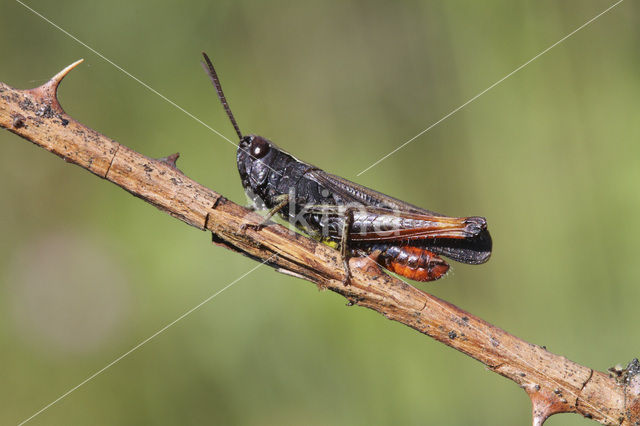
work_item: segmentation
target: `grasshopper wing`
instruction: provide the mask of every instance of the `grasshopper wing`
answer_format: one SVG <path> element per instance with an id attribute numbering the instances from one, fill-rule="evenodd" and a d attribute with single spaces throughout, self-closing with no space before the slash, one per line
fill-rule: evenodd
<path id="1" fill-rule="evenodd" d="M 424 247 L 434 253 L 443 255 L 459 262 L 471 264 L 478 264 L 486 262 L 490 256 L 492 248 L 492 242 L 485 219 L 481 217 L 449 217 L 413 205 L 349 181 L 343 178 L 316 169 L 309 172 L 310 177 L 328 191 L 337 205 L 318 206 L 319 213 L 343 217 L 348 205 L 353 216 L 352 234 L 348 237 L 356 245 L 381 243 Z M 336 227 L 337 231 L 341 233 L 341 227 Z"/>
<path id="2" fill-rule="evenodd" d="M 318 169 L 313 169 L 306 175 L 325 189 L 329 191 L 330 196 L 332 196 L 338 204 L 346 205 L 352 203 L 368 206 L 385 207 L 393 210 L 427 214 L 433 216 L 443 216 L 443 215 L 427 210 L 355 183 L 341 177 L 327 173 Z"/>

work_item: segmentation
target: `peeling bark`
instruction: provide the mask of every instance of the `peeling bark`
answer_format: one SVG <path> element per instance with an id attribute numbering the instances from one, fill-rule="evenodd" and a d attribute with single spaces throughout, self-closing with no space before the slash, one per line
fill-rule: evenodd
<path id="1" fill-rule="evenodd" d="M 640 365 L 636 359 L 625 369 L 615 370 L 614 377 L 575 363 L 542 347 L 528 343 L 443 300 L 437 298 L 385 273 L 370 258 L 353 258 L 350 262 L 353 274 L 350 286 L 343 286 L 344 272 L 339 252 L 275 224 L 258 231 L 241 225 L 261 223 L 262 218 L 185 176 L 176 166 L 177 154 L 160 159 L 148 158 L 81 124 L 64 112 L 56 97 L 58 85 L 67 73 L 82 61 L 78 61 L 66 68 L 41 87 L 29 90 L 17 90 L 0 82 L 0 126 L 120 187 L 180 220 L 201 230 L 211 231 L 213 243 L 266 263 L 280 272 L 305 279 L 344 296 L 351 305 L 359 305 L 376 311 L 390 319 L 404 324 L 476 359 L 493 371 L 515 382 L 529 394 L 533 407 L 533 425 L 542 425 L 549 416 L 559 413 L 577 413 L 607 425 L 640 425 Z"/>

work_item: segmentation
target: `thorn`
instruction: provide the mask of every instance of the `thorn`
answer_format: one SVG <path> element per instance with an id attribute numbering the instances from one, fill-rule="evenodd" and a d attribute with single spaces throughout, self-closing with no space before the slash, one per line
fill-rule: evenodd
<path id="1" fill-rule="evenodd" d="M 41 102 L 46 105 L 46 109 L 59 114 L 63 114 L 64 112 L 57 99 L 57 92 L 59 84 L 68 73 L 85 60 L 81 59 L 68 66 L 58 73 L 47 82 L 41 86 L 28 91 L 31 92 L 38 102 Z"/>
<path id="2" fill-rule="evenodd" d="M 55 92 L 60 83 L 67 74 L 77 66 L 82 63 L 85 59 L 80 59 L 65 68 L 53 77 L 49 82 L 45 83 L 45 86 L 53 86 Z"/>
<path id="3" fill-rule="evenodd" d="M 176 151 L 176 153 L 164 157 L 158 158 L 158 161 L 162 162 L 177 170 L 181 172 L 177 167 L 176 163 L 179 157 L 180 157 L 180 153 Z"/>
<path id="4" fill-rule="evenodd" d="M 560 389 L 556 389 L 552 391 L 546 388 L 542 388 L 537 384 L 535 385 L 529 384 L 522 386 L 528 394 L 532 403 L 532 416 L 533 426 L 542 426 L 549 417 L 555 414 L 567 412 L 571 412 L 572 410 L 567 400 L 558 396 L 562 393 Z"/>

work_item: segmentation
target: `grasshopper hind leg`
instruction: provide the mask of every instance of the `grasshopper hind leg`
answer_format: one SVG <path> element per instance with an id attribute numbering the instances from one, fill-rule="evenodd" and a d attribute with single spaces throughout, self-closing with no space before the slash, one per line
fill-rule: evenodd
<path id="1" fill-rule="evenodd" d="M 350 285 L 351 277 L 351 273 L 349 263 L 350 254 L 349 243 L 349 239 L 350 233 L 354 218 L 353 213 L 355 209 L 349 208 L 345 211 L 345 215 L 342 230 L 341 244 L 340 245 L 343 262 L 345 273 L 345 277 L 342 283 L 346 286 Z"/>

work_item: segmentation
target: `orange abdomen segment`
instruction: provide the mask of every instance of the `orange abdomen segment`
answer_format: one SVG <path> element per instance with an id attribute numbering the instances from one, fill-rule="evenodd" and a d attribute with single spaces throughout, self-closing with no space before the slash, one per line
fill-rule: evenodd
<path id="1" fill-rule="evenodd" d="M 390 246 L 383 250 L 379 257 L 380 263 L 386 268 L 393 272 L 410 279 L 423 282 L 437 280 L 447 273 L 449 266 L 444 260 L 433 253 L 423 248 L 408 246 Z"/>

